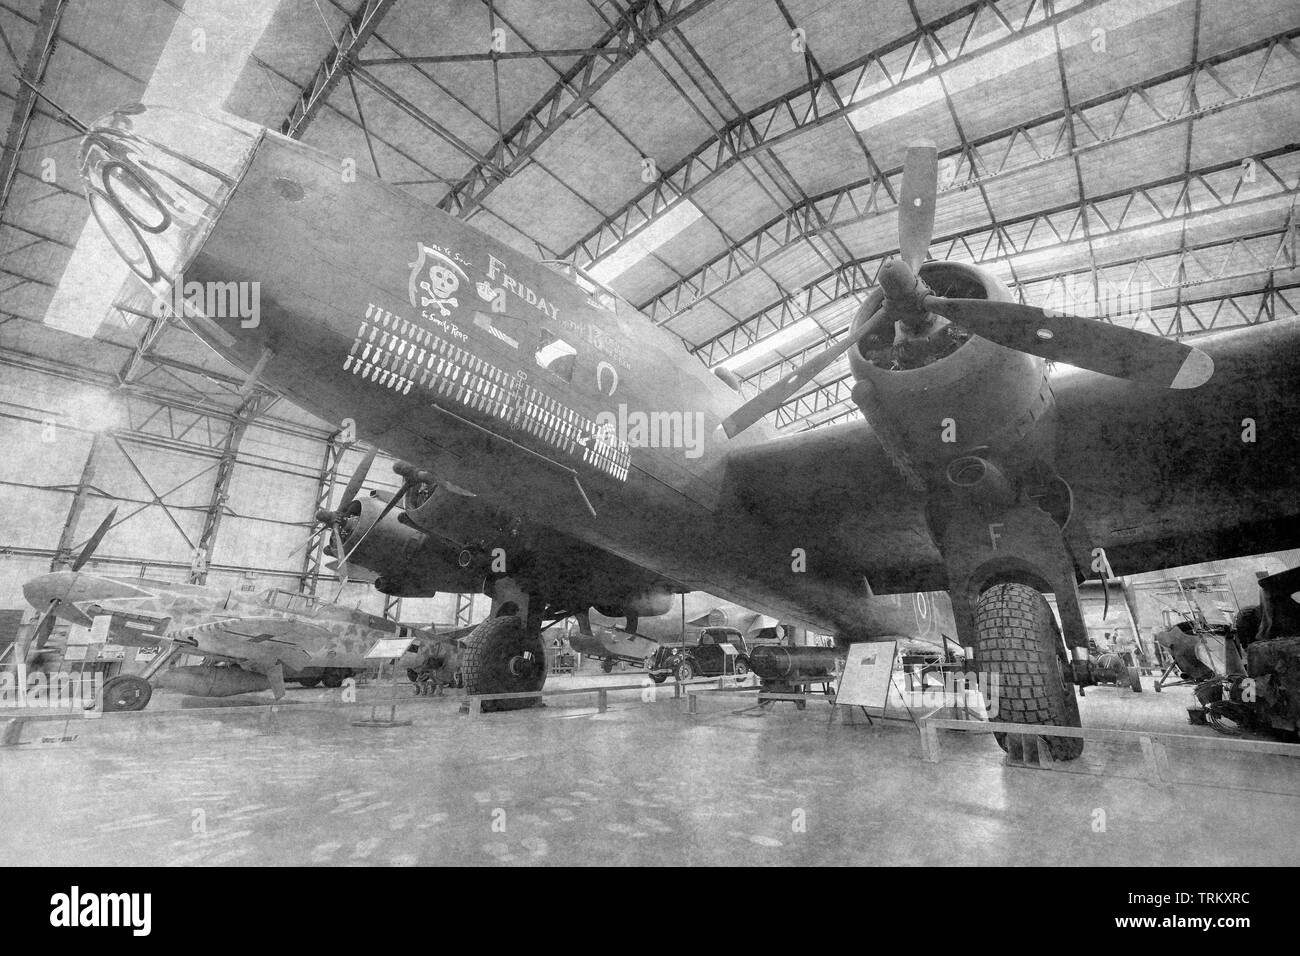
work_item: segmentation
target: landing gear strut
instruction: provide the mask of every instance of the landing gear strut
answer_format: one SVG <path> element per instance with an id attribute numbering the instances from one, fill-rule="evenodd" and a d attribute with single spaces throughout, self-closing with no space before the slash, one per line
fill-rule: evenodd
<path id="1" fill-rule="evenodd" d="M 1002 722 L 1080 727 L 1075 685 L 1087 677 L 1087 635 L 1078 598 L 1075 568 L 1058 524 L 1044 511 L 1023 500 L 1001 507 L 953 512 L 939 538 L 949 573 L 950 592 L 958 634 L 971 662 L 989 677 L 991 719 Z M 1082 754 L 1083 742 L 1080 738 L 1044 737 L 1055 760 L 1073 760 Z M 1043 594 L 1043 590 L 1053 591 L 1064 632 L 1064 640 Z M 995 734 L 1001 748 L 1008 750 L 1007 734 Z M 1080 677 L 1071 663 L 1072 656 L 1080 661 Z"/>

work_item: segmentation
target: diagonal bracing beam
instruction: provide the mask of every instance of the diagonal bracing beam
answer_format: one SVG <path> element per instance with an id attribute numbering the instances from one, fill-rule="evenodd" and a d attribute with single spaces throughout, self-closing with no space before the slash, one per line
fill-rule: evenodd
<path id="1" fill-rule="evenodd" d="M 529 111 L 507 131 L 490 154 L 471 168 L 439 203 L 440 208 L 466 219 L 504 179 L 522 168 L 535 151 L 576 113 L 645 46 L 708 7 L 714 0 L 635 0 L 620 18 L 591 46 L 594 51 L 576 61 Z"/>
<path id="2" fill-rule="evenodd" d="M 44 0 L 23 75 L 27 83 L 20 85 L 0 160 L 0 216 L 4 212 L 17 172 L 22 149 L 36 109 L 37 97 L 35 90 L 41 86 L 57 40 L 58 30 L 67 0 Z"/>
<path id="3" fill-rule="evenodd" d="M 366 0 L 344 27 L 334 45 L 292 107 L 289 115 L 281 125 L 281 133 L 292 138 L 300 138 L 314 118 L 321 106 L 352 64 L 360 50 L 373 34 L 385 16 L 394 5 L 395 0 Z"/>

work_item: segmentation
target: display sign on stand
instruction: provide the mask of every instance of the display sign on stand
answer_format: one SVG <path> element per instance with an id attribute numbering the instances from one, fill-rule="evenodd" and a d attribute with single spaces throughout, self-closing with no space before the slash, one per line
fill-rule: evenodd
<path id="1" fill-rule="evenodd" d="M 883 712 L 886 705 L 893 674 L 898 642 L 892 641 L 854 643 L 850 646 L 837 689 L 835 700 L 836 704 L 876 708 Z"/>
<path id="2" fill-rule="evenodd" d="M 722 673 L 724 675 L 728 675 L 735 676 L 736 670 L 736 662 L 740 652 L 730 642 L 720 642 L 719 646 L 724 655 Z"/>
<path id="3" fill-rule="evenodd" d="M 411 642 L 410 637 L 379 638 L 366 654 L 365 658 L 379 661 L 379 671 L 376 681 L 377 685 L 382 678 L 383 664 L 387 660 L 391 665 L 389 716 L 385 719 L 379 716 L 377 706 L 372 704 L 369 717 L 364 719 L 351 722 L 353 726 L 383 728 L 410 726 L 414 721 L 407 719 L 398 719 L 396 715 L 397 707 L 396 699 L 397 687 L 397 661 L 405 653 Z"/>

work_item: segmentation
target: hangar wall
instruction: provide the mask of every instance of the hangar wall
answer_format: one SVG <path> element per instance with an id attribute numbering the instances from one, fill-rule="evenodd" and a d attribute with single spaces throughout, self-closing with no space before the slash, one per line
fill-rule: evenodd
<path id="1" fill-rule="evenodd" d="M 86 567 L 91 571 L 250 590 L 273 586 L 294 590 L 312 586 L 312 564 L 301 551 L 323 487 L 333 505 L 363 452 L 350 449 L 331 455 L 332 426 L 264 393 L 253 396 L 252 415 L 242 422 L 238 409 L 250 399 L 233 394 L 223 403 L 187 401 L 163 388 L 113 387 L 78 379 L 76 365 L 43 368 L 6 354 L 0 364 L 0 475 L 0 608 L 27 608 L 20 592 L 23 582 L 73 558 L 104 516 L 117 506 L 117 520 Z M 386 598 L 363 581 L 351 582 L 340 593 L 332 571 L 320 569 L 317 594 L 382 615 Z M 427 599 L 405 599 L 399 617 L 414 624 L 452 624 L 456 618 L 456 594 Z M 391 471 L 392 459 L 379 456 L 365 487 L 395 491 L 400 481 Z M 480 594 L 473 608 L 476 619 L 487 613 L 488 600 Z M 330 483 L 329 466 L 336 458 L 336 480 Z"/>

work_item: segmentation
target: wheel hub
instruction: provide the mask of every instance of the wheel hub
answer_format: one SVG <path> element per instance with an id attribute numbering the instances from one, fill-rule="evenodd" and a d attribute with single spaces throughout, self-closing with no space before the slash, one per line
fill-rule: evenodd
<path id="1" fill-rule="evenodd" d="M 536 675 L 538 671 L 538 662 L 531 652 L 525 651 L 520 654 L 512 656 L 507 663 L 508 670 L 512 677 L 522 680 L 526 680 Z"/>

